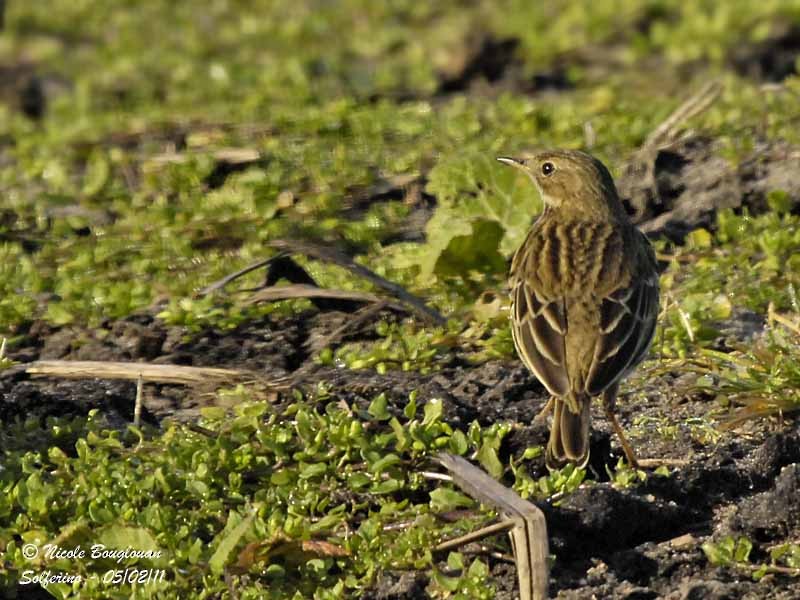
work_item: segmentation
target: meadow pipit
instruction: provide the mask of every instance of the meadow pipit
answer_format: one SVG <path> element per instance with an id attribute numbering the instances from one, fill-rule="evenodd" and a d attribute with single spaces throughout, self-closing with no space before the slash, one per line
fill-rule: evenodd
<path id="1" fill-rule="evenodd" d="M 653 336 L 659 308 L 657 265 L 649 240 L 629 220 L 620 201 L 611 175 L 602 163 L 590 155 L 575 151 L 546 151 L 524 159 L 500 157 L 499 161 L 523 170 L 537 186 L 545 207 L 513 258 L 510 275 L 512 294 L 512 333 L 518 354 L 552 396 L 542 414 L 553 405 L 554 413 L 546 454 L 548 468 L 560 468 L 569 462 L 584 466 L 589 458 L 590 398 L 602 395 L 604 409 L 632 466 L 636 466 L 636 459 L 613 412 L 619 384 L 645 356 Z"/>

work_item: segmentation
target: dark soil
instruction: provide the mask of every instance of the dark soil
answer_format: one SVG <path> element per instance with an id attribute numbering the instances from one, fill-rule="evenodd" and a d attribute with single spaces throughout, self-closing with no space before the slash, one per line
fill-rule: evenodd
<path id="1" fill-rule="evenodd" d="M 706 416 L 712 408 L 706 399 L 681 395 L 681 379 L 665 375 L 655 380 L 634 382 L 645 391 L 619 401 L 618 412 L 641 458 L 686 458 L 689 462 L 664 476 L 652 474 L 640 486 L 618 490 L 608 482 L 606 467 L 614 467 L 621 453 L 597 405 L 592 435 L 591 485 L 584 485 L 557 505 L 541 505 L 547 517 L 552 552 L 557 556 L 552 572 L 551 594 L 563 598 L 663 598 L 677 599 L 709 598 L 798 598 L 797 581 L 779 575 L 757 584 L 741 571 L 711 566 L 700 547 L 703 541 L 730 535 L 748 535 L 757 546 L 753 558 L 768 561 L 767 547 L 800 538 L 800 426 L 794 420 L 778 425 L 767 421 L 749 423 L 738 431 L 724 435 L 717 444 L 705 442 L 686 423 L 687 418 Z M 91 331 L 34 326 L 11 356 L 24 361 L 47 358 L 143 361 L 253 369 L 272 379 L 290 375 L 311 360 L 306 348 L 349 318 L 348 313 L 311 311 L 290 319 L 265 318 L 230 332 L 205 331 L 188 339 L 180 329 L 171 329 L 144 313 Z M 339 398 L 364 408 L 377 393 L 387 393 L 391 410 L 399 414 L 413 389 L 421 403 L 436 396 L 444 401 L 446 420 L 462 429 L 475 418 L 485 425 L 504 419 L 518 423 L 500 450 L 504 458 L 547 440 L 547 425 L 529 425 L 545 401 L 544 391 L 518 362 L 493 361 L 472 367 L 458 356 L 434 374 L 361 371 L 312 367 L 302 385 L 312 389 L 317 381 L 326 380 Z M 90 408 L 100 408 L 111 426 L 122 427 L 131 420 L 135 386 L 129 382 L 33 380 L 19 368 L 0 373 L 0 419 L 7 420 L 17 415 L 85 415 Z M 168 418 L 194 420 L 200 404 L 214 398 L 179 386 L 147 386 L 145 419 L 154 425 Z M 385 573 L 365 599 L 426 598 L 426 573 Z M 490 562 L 499 598 L 516 598 L 516 574 L 512 565 Z M 664 437 L 652 427 L 633 425 L 635 417 L 680 425 L 676 433 Z M 758 334 L 758 327 L 738 327 L 733 321 L 727 331 L 746 337 Z M 373 323 L 352 334 L 365 339 L 374 338 Z M 545 474 L 544 465 L 535 465 L 532 476 Z"/>
<path id="2" fill-rule="evenodd" d="M 795 175 L 800 169 L 800 150 L 786 144 L 760 142 L 737 166 L 721 156 L 715 142 L 707 138 L 694 137 L 657 152 L 654 161 L 653 178 L 643 177 L 640 165 L 631 165 L 618 180 L 619 195 L 630 206 L 641 229 L 651 235 L 663 235 L 679 243 L 691 231 L 699 227 L 713 229 L 717 212 L 722 209 L 749 210 L 751 214 L 760 214 L 769 209 L 767 199 L 769 192 L 779 190 L 786 193 L 794 212 L 800 208 L 800 181 Z"/>
<path id="3" fill-rule="evenodd" d="M 729 58 L 730 63 L 740 75 L 771 82 L 779 82 L 797 73 L 797 59 L 800 54 L 800 27 L 786 23 L 780 23 L 773 27 L 773 32 L 768 38 L 759 43 L 743 45 L 734 49 Z"/>

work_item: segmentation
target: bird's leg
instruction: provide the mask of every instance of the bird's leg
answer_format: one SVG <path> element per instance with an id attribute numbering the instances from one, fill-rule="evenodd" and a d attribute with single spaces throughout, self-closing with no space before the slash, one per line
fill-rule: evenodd
<path id="1" fill-rule="evenodd" d="M 640 468 L 635 454 L 624 433 L 624 432 L 617 419 L 614 412 L 614 407 L 616 398 L 617 386 L 615 385 L 603 394 L 603 406 L 606 416 L 610 421 L 615 432 L 619 439 L 627 460 L 630 466 L 635 469 Z"/>
<path id="2" fill-rule="evenodd" d="M 555 397 L 551 396 L 545 405 L 537 415 L 533 418 L 533 423 L 537 423 L 541 422 L 545 420 L 552 409 L 554 405 L 554 398 Z"/>

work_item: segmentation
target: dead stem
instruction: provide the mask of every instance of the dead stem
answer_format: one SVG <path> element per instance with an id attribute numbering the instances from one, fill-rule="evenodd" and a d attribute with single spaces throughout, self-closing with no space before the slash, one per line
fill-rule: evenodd
<path id="1" fill-rule="evenodd" d="M 291 240 L 276 240 L 271 242 L 270 246 L 284 252 L 303 254 L 312 258 L 337 265 L 346 269 L 352 273 L 369 281 L 378 287 L 389 293 L 402 303 L 407 305 L 422 318 L 437 325 L 444 325 L 447 321 L 439 312 L 428 306 L 421 299 L 407 291 L 403 287 L 380 276 L 369 269 L 355 262 L 352 257 L 346 255 L 335 249 L 303 241 Z"/>

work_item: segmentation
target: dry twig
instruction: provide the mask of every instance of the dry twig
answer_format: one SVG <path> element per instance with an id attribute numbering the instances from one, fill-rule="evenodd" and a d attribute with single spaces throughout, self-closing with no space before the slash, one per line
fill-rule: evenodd
<path id="1" fill-rule="evenodd" d="M 512 490 L 499 483 L 482 470 L 460 457 L 441 452 L 436 458 L 452 474 L 454 482 L 465 492 L 482 503 L 495 507 L 507 520 L 503 523 L 488 527 L 489 533 L 496 533 L 502 525 L 511 528 L 510 532 L 518 576 L 520 600 L 541 600 L 547 598 L 549 581 L 548 562 L 549 549 L 544 515 L 536 506 L 520 497 Z M 470 536 L 468 542 L 474 541 L 474 536 Z M 487 528 L 474 534 L 485 533 Z"/>
<path id="2" fill-rule="evenodd" d="M 378 304 L 382 307 L 387 307 L 406 312 L 406 308 L 395 303 L 387 302 L 382 298 L 372 293 L 345 290 L 327 289 L 305 284 L 293 284 L 284 286 L 274 286 L 261 289 L 255 292 L 247 299 L 246 304 L 255 304 L 261 302 L 271 302 L 281 300 L 304 298 L 321 298 Z"/>
<path id="3" fill-rule="evenodd" d="M 402 303 L 408 306 L 423 319 L 438 325 L 446 324 L 446 319 L 436 310 L 428 306 L 421 299 L 407 291 L 403 287 L 380 276 L 364 266 L 357 263 L 350 257 L 333 248 L 322 246 L 308 242 L 293 240 L 275 240 L 268 245 L 286 253 L 299 253 L 324 262 L 335 264 L 348 270 L 352 273 L 367 280 L 390 294 Z"/>
<path id="4" fill-rule="evenodd" d="M 233 281 L 249 273 L 258 269 L 269 265 L 275 261 L 286 257 L 287 253 L 279 253 L 267 259 L 257 261 L 209 285 L 198 292 L 201 297 L 217 290 L 221 289 Z"/>
<path id="5" fill-rule="evenodd" d="M 143 400 L 143 391 L 144 383 L 143 378 L 140 371 L 137 381 L 137 386 L 134 409 L 134 416 L 133 423 L 135 427 L 139 427 L 141 419 L 141 412 Z"/>
<path id="6" fill-rule="evenodd" d="M 677 108 L 649 134 L 640 148 L 633 156 L 629 162 L 627 168 L 628 172 L 636 174 L 639 181 L 636 187 L 643 190 L 649 190 L 653 198 L 658 202 L 659 195 L 656 182 L 655 164 L 659 151 L 673 146 L 680 138 L 679 134 L 680 128 L 687 121 L 708 109 L 718 97 L 722 90 L 722 85 L 717 81 L 710 81 Z M 641 215 L 645 212 L 645 206 L 635 206 L 636 211 Z"/>
<path id="7" fill-rule="evenodd" d="M 777 322 L 796 334 L 800 335 L 800 324 L 789 317 L 778 312 L 775 309 L 774 303 L 770 302 L 768 309 L 768 320 L 771 322 Z"/>
<path id="8" fill-rule="evenodd" d="M 468 544 L 493 534 L 509 532 L 515 527 L 514 521 L 505 520 L 500 522 L 493 524 L 476 531 L 454 538 L 445 541 L 433 548 L 433 552 L 443 552 L 452 550 L 464 545 Z"/>
<path id="9" fill-rule="evenodd" d="M 31 363 L 26 369 L 27 374 L 38 376 L 49 376 L 76 379 L 98 378 L 137 381 L 141 378 L 142 382 L 154 382 L 168 384 L 191 385 L 220 385 L 249 382 L 266 383 L 256 374 L 251 372 L 218 368 L 196 367 L 162 364 L 91 361 L 42 360 Z"/>
<path id="10" fill-rule="evenodd" d="M 652 152 L 670 145 L 674 143 L 678 137 L 678 130 L 685 122 L 707 110 L 717 98 L 722 90 L 722 85 L 717 81 L 712 80 L 690 97 L 675 110 L 657 127 L 647 137 L 639 152 Z"/>

